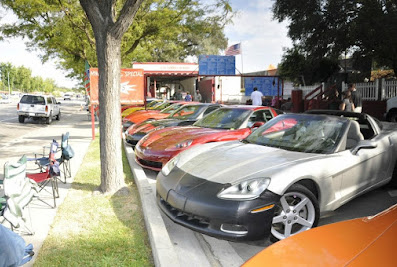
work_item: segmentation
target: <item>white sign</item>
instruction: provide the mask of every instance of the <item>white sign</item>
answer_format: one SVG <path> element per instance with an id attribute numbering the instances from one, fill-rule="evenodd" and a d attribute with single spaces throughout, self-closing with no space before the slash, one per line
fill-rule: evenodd
<path id="1" fill-rule="evenodd" d="M 143 69 L 145 73 L 146 72 L 176 72 L 176 73 L 185 72 L 198 73 L 198 64 L 194 63 L 133 63 L 133 68 L 136 69 Z"/>

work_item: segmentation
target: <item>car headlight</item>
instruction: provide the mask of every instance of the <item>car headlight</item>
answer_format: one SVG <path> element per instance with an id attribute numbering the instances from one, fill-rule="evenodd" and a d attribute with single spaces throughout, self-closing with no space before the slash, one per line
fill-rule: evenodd
<path id="1" fill-rule="evenodd" d="M 164 176 L 168 176 L 168 175 L 177 164 L 179 159 L 179 155 L 176 156 L 166 163 L 163 167 L 161 171 Z"/>
<path id="2" fill-rule="evenodd" d="M 193 140 L 186 140 L 184 141 L 179 143 L 174 146 L 177 148 L 184 148 L 190 146 L 192 144 Z"/>
<path id="3" fill-rule="evenodd" d="M 267 188 L 270 183 L 270 178 L 256 178 L 252 179 L 240 182 L 240 183 L 232 185 L 228 188 L 224 189 L 218 193 L 217 197 L 222 199 L 233 200 L 251 200 L 259 197 L 262 192 L 267 189 Z"/>

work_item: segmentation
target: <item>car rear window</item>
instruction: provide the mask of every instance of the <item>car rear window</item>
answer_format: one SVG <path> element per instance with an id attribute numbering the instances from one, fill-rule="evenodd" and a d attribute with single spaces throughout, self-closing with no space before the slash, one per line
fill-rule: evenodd
<path id="1" fill-rule="evenodd" d="M 36 104 L 45 105 L 45 98 L 41 96 L 39 96 L 25 95 L 21 98 L 20 103 L 25 104 Z"/>

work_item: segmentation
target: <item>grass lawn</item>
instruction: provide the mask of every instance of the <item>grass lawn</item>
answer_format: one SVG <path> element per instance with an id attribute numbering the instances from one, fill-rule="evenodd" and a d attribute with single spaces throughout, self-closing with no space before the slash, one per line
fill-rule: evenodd
<path id="1" fill-rule="evenodd" d="M 154 266 L 148 238 L 146 231 L 137 188 L 133 182 L 133 177 L 126 156 L 123 149 L 123 162 L 126 179 L 130 194 L 121 196 L 108 196 L 93 193 L 100 184 L 99 137 L 91 144 L 65 200 L 58 209 L 55 220 L 33 266 Z"/>

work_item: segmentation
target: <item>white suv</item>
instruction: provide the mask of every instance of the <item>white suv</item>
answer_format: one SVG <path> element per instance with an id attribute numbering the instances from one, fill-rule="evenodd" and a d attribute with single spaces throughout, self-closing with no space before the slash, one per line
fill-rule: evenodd
<path id="1" fill-rule="evenodd" d="M 61 113 L 59 105 L 60 105 L 53 96 L 41 95 L 26 94 L 21 97 L 20 101 L 17 106 L 18 119 L 20 123 L 24 123 L 25 118 L 33 118 L 33 120 L 37 120 L 41 118 L 45 118 L 47 125 L 51 123 L 54 116 L 58 120 L 60 119 Z"/>

